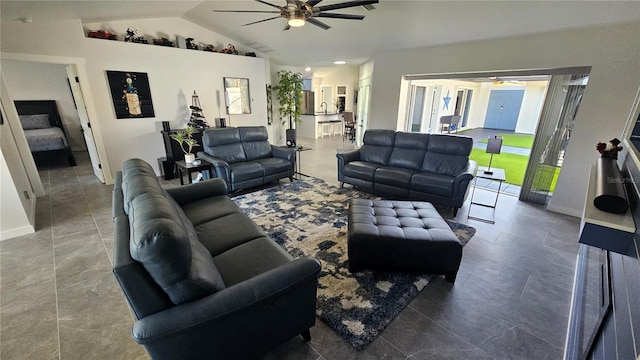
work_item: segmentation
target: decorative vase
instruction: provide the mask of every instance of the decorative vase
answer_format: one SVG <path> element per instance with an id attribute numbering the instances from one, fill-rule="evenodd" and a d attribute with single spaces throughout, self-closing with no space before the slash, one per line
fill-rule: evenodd
<path id="1" fill-rule="evenodd" d="M 193 163 L 195 160 L 195 154 L 189 153 L 187 154 L 185 154 L 184 158 L 186 163 L 189 164 Z"/>

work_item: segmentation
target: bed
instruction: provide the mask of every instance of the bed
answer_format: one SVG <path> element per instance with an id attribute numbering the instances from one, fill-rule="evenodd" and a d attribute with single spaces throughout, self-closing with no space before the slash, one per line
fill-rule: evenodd
<path id="1" fill-rule="evenodd" d="M 22 100 L 14 102 L 30 149 L 36 162 L 40 163 L 47 160 L 55 159 L 66 158 L 70 166 L 76 166 L 76 162 L 68 142 L 67 137 L 58 110 L 55 100 Z"/>

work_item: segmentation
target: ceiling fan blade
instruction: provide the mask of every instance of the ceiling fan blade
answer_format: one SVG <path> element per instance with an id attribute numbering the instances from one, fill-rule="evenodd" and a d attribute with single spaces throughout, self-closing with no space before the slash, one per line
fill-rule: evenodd
<path id="1" fill-rule="evenodd" d="M 331 5 L 319 6 L 317 9 L 322 12 L 327 11 L 347 8 L 365 5 L 375 4 L 379 2 L 378 0 L 364 0 L 360 1 L 350 1 L 343 3 L 335 4 Z"/>
<path id="2" fill-rule="evenodd" d="M 273 4 L 270 3 L 265 1 L 259 0 L 254 0 L 256 1 L 263 4 L 273 7 L 278 9 L 283 10 L 283 7 Z"/>
<path id="3" fill-rule="evenodd" d="M 211 10 L 214 12 L 221 12 L 244 13 L 282 13 L 279 11 L 263 11 L 245 10 Z"/>
<path id="4" fill-rule="evenodd" d="M 243 26 L 246 26 L 255 24 L 267 21 L 281 18 L 281 16 L 277 16 L 275 17 L 269 18 L 253 22 L 245 24 L 241 25 Z"/>
<path id="5" fill-rule="evenodd" d="M 306 2 L 306 4 L 312 7 L 313 7 L 322 1 L 323 0 L 310 0 Z"/>
<path id="6" fill-rule="evenodd" d="M 341 14 L 329 13 L 325 13 L 321 12 L 321 13 L 313 16 L 316 17 L 333 18 L 342 19 L 363 20 L 366 16 L 358 15 Z"/>
<path id="7" fill-rule="evenodd" d="M 283 31 L 287 31 L 288 30 L 291 28 L 289 24 L 287 22 L 285 26 L 283 29 Z"/>
<path id="8" fill-rule="evenodd" d="M 324 23 L 313 18 L 308 18 L 306 21 L 321 28 L 325 30 L 327 30 L 331 28 L 330 26 Z"/>

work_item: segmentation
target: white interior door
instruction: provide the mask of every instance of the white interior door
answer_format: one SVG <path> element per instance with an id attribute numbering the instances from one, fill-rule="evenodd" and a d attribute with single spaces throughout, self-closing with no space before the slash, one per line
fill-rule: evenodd
<path id="1" fill-rule="evenodd" d="M 356 129 L 356 142 L 358 146 L 362 146 L 363 142 L 362 141 L 364 133 L 368 127 L 368 113 L 370 106 L 369 102 L 371 85 L 365 85 L 359 89 L 359 98 L 361 95 L 361 99 L 359 99 L 358 104 L 360 107 L 358 111 L 359 118 L 357 122 L 358 125 Z"/>
<path id="2" fill-rule="evenodd" d="M 70 65 L 66 67 L 66 69 L 68 75 L 73 97 L 76 105 L 80 120 L 83 134 L 86 143 L 94 173 L 102 183 L 105 183 L 104 176 L 96 147 L 91 127 L 84 100 L 75 65 Z"/>

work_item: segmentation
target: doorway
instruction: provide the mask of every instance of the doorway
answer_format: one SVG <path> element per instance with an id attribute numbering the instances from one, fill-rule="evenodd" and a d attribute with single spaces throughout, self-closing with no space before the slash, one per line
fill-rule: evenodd
<path id="1" fill-rule="evenodd" d="M 590 71 L 589 67 L 568 68 L 478 73 L 469 73 L 421 75 L 405 75 L 403 81 L 407 81 L 409 86 L 425 86 L 436 83 L 441 85 L 444 91 L 451 91 L 454 95 L 453 113 L 461 115 L 461 127 L 465 127 L 468 132 L 462 134 L 474 137 L 474 151 L 481 159 L 485 154 L 483 147 L 488 135 L 512 135 L 513 145 L 503 146 L 503 150 L 519 160 L 513 167 L 518 171 L 509 171 L 520 176 L 508 192 L 524 201 L 546 203 L 553 194 L 555 182 L 559 174 L 564 152 L 570 140 L 571 131 L 579 105 L 579 101 Z M 522 134 L 533 138 L 533 143 L 524 144 Z M 409 110 L 415 105 L 408 98 Z M 397 120 L 408 122 L 413 119 L 408 118 Z M 481 134 L 478 138 L 473 134 Z"/>
<path id="2" fill-rule="evenodd" d="M 60 113 L 70 146 L 72 150 L 82 156 L 83 152 L 92 162 L 94 175 L 104 184 L 106 181 L 100 154 L 94 136 L 97 127 L 92 127 L 89 121 L 89 116 L 83 94 L 86 90 L 81 88 L 78 67 L 82 67 L 80 58 L 76 63 L 71 58 L 41 57 L 30 57 L 26 60 L 18 56 L 10 55 L 2 58 L 3 72 L 11 98 L 15 100 L 54 100 Z M 33 158 L 32 154 L 27 151 L 21 156 Z M 35 168 L 31 172 L 33 177 L 39 176 Z M 28 86 L 24 84 L 38 84 L 38 86 Z M 15 133 L 24 137 L 24 133 Z"/>

